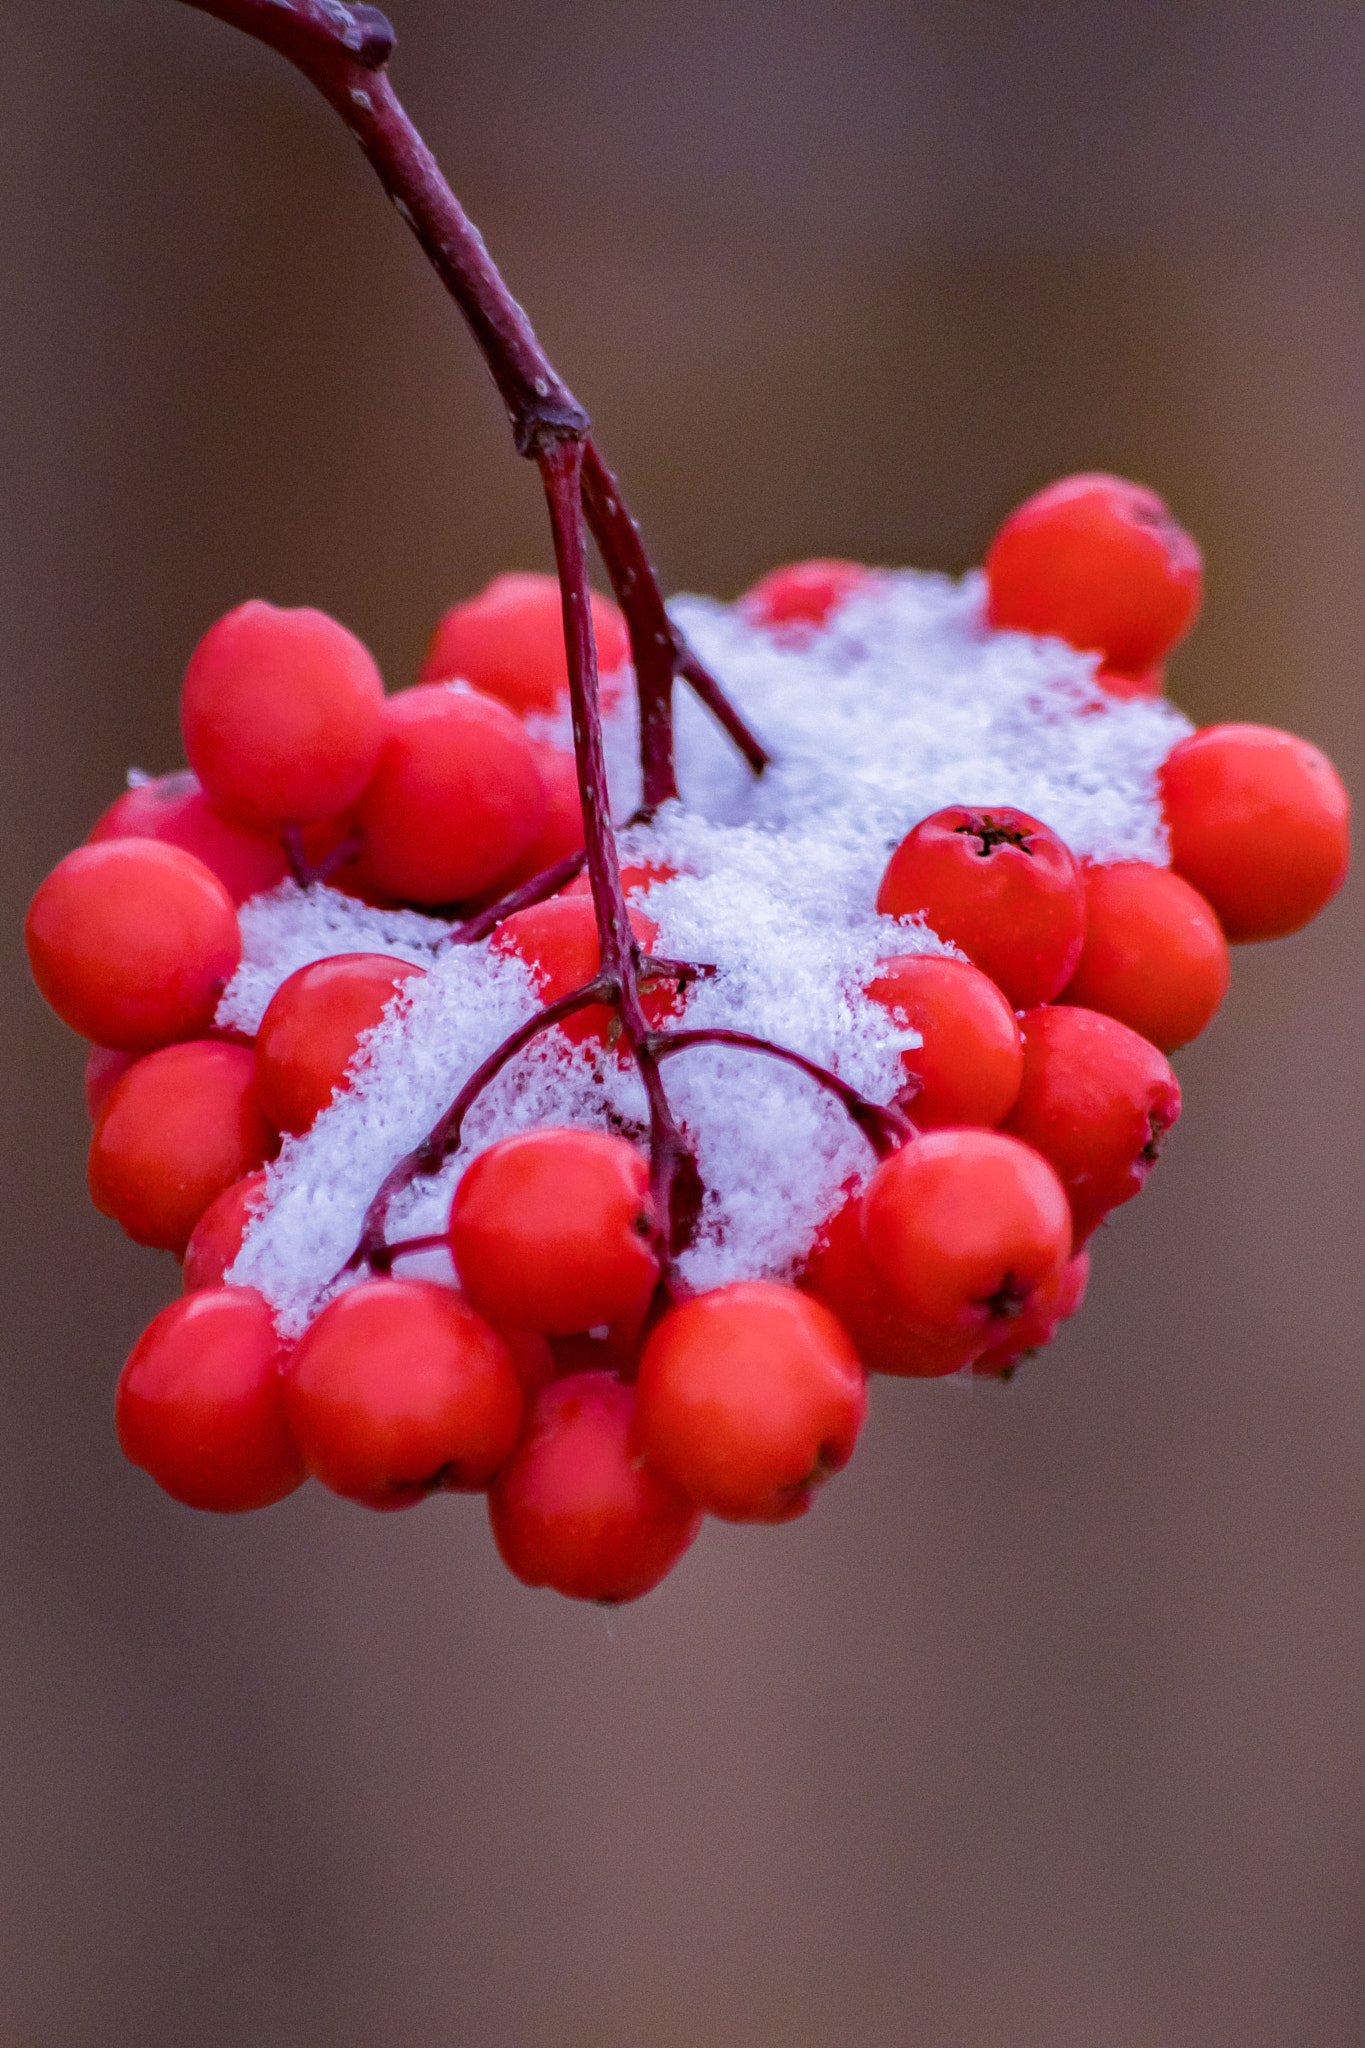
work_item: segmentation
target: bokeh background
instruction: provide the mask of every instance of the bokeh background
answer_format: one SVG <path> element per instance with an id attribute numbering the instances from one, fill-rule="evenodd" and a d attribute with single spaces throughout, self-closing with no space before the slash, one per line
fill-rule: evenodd
<path id="1" fill-rule="evenodd" d="M 126 1348 L 177 1278 L 88 1207 L 80 1049 L 28 986 L 17 933 L 30 890 L 139 765 L 177 765 L 176 684 L 197 635 L 247 595 L 334 609 L 405 683 L 437 611 L 502 567 L 549 564 L 539 497 L 462 330 L 335 119 L 275 58 L 169 0 L 6 0 L 0 94 L 0 700 L 3 704 L 6 1155 L 0 1517 L 0 2043 L 6 2048 L 1345 2048 L 1365 2041 L 1365 1387 L 1361 1353 L 1361 890 L 1290 942 L 1241 952 L 1225 1012 L 1179 1064 L 1188 1113 L 1146 1195 L 1103 1234 L 1086 1315 L 1008 1391 L 882 1383 L 856 1464 L 802 1526 L 772 1533 L 712 1528 L 661 1594 L 613 1619 L 520 1589 L 497 1564 L 477 1500 L 370 1518 L 314 1490 L 240 1523 L 179 1510 L 117 1456 L 110 1396 Z M 734 594 L 772 561 L 820 551 L 961 569 L 1017 498 L 1068 468 L 1107 466 L 1159 485 L 1207 547 L 1207 619 L 1172 666 L 1172 691 L 1195 717 L 1278 721 L 1324 744 L 1359 790 L 1365 765 L 1365 14 L 1353 4 L 831 0 L 393 0 L 401 90 L 598 426 L 670 586 Z"/>

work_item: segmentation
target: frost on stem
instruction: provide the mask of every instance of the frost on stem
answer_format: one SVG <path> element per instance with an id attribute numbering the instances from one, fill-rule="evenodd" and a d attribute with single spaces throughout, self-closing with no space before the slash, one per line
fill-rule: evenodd
<path id="1" fill-rule="evenodd" d="M 790 1060 L 832 1092 L 880 1152 L 909 1131 L 831 1074 L 782 1048 L 746 1034 L 651 1034 L 640 1001 L 641 955 L 627 917 L 609 808 L 586 560 L 586 534 L 590 527 L 627 623 L 639 700 L 643 820 L 678 793 L 674 755 L 673 685 L 681 677 L 716 719 L 757 775 L 770 758 L 670 619 L 634 521 L 590 437 L 588 416 L 555 370 L 383 74 L 396 39 L 386 18 L 375 8 L 332 0 L 182 0 L 254 36 L 287 57 L 322 91 L 346 122 L 464 315 L 506 405 L 518 450 L 538 463 L 546 491 L 562 595 L 575 751 L 602 965 L 596 980 L 523 1024 L 484 1062 L 425 1141 L 390 1173 L 369 1211 L 354 1262 L 386 1271 L 392 1256 L 383 1233 L 392 1198 L 418 1176 L 435 1172 L 457 1146 L 466 1112 L 512 1057 L 544 1030 L 594 1001 L 611 1004 L 648 1100 L 651 1188 L 661 1223 L 660 1261 L 666 1277 L 698 1224 L 703 1194 L 700 1173 L 669 1107 L 659 1071 L 659 1059 L 690 1044 L 721 1043 Z M 466 944 L 482 937 L 513 910 L 545 899 L 578 869 L 563 862 L 469 922 L 457 935 Z M 323 868 L 309 866 L 297 834 L 285 842 L 296 879 L 306 885 L 341 866 L 353 848 L 336 849 Z M 704 972 L 685 963 L 670 963 L 682 980 Z"/>

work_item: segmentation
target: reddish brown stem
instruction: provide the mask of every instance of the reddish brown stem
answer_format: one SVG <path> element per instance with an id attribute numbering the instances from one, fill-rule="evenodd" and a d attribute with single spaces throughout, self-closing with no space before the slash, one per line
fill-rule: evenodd
<path id="1" fill-rule="evenodd" d="M 417 1148 L 399 1161 L 386 1177 L 366 1213 L 360 1241 L 345 1270 L 367 1264 L 376 1274 L 389 1271 L 395 1250 L 386 1240 L 387 1216 L 394 1200 L 417 1180 L 435 1174 L 459 1148 L 465 1117 L 478 1099 L 510 1061 L 544 1031 L 593 1003 L 611 998 L 604 976 L 541 1010 L 516 1029 L 474 1072 L 440 1120 Z"/>
<path id="2" fill-rule="evenodd" d="M 533 877 L 479 912 L 457 924 L 451 935 L 455 944 L 472 944 L 486 938 L 508 917 L 520 910 L 534 906 L 554 896 L 582 872 L 587 854 L 580 852 L 569 856 Z"/>
<path id="3" fill-rule="evenodd" d="M 597 916 L 602 978 L 610 987 L 626 1045 L 639 1070 L 649 1106 L 651 1185 L 659 1232 L 657 1250 L 666 1285 L 671 1282 L 673 1255 L 689 1241 L 700 1210 L 701 1179 L 667 1103 L 639 994 L 640 950 L 631 928 L 621 883 L 619 860 L 609 812 L 586 557 L 582 485 L 583 447 L 566 439 L 543 449 L 538 457 L 546 492 L 562 592 L 568 673 L 589 874 Z"/>
<path id="4" fill-rule="evenodd" d="M 636 526 L 589 436 L 589 417 L 559 376 L 384 76 L 395 36 L 378 9 L 341 0 L 182 0 L 252 35 L 290 59 L 328 99 L 356 138 L 469 324 L 507 409 L 518 451 L 538 462 L 546 492 L 561 588 L 574 741 L 601 964 L 594 980 L 525 1021 L 480 1066 L 421 1145 L 391 1170 L 371 1205 L 351 1265 L 387 1273 L 397 1249 L 385 1240 L 392 1201 L 419 1177 L 434 1174 L 459 1146 L 467 1112 L 512 1059 L 544 1031 L 593 1003 L 610 1003 L 645 1088 L 662 1294 L 673 1291 L 674 1258 L 693 1236 L 704 1196 L 700 1175 L 662 1087 L 660 1060 L 694 1045 L 721 1043 L 787 1060 L 832 1091 L 881 1155 L 911 1132 L 904 1117 L 866 1102 L 851 1088 L 798 1054 L 738 1031 L 651 1033 L 639 998 L 643 962 L 627 914 L 610 816 L 586 555 L 589 524 L 627 622 L 639 696 L 643 817 L 676 795 L 672 685 L 681 676 L 722 725 L 757 775 L 770 759 L 670 620 Z M 456 941 L 472 944 L 514 909 L 543 900 L 579 870 L 576 859 L 548 870 L 456 930 Z M 315 880 L 297 834 L 285 842 L 300 879 Z M 654 963 L 682 980 L 708 971 L 681 963 Z"/>
<path id="5" fill-rule="evenodd" d="M 446 1232 L 438 1232 L 393 1242 L 386 1247 L 391 1263 L 402 1256 L 444 1248 L 448 1248 L 449 1240 Z"/>
<path id="6" fill-rule="evenodd" d="M 293 879 L 303 888 L 318 883 L 325 883 L 360 852 L 364 838 L 357 830 L 346 834 L 321 860 L 314 862 L 307 855 L 301 829 L 298 825 L 285 826 L 279 838 L 288 860 Z"/>
<path id="7" fill-rule="evenodd" d="M 744 1032 L 723 1028 L 707 1028 L 654 1034 L 647 1047 L 657 1061 L 698 1046 L 722 1046 L 759 1053 L 789 1063 L 834 1096 L 873 1148 L 878 1160 L 886 1159 L 916 1132 L 913 1123 L 899 1108 L 872 1103 L 830 1071 L 793 1050 Z"/>
<path id="8" fill-rule="evenodd" d="M 639 692 L 643 815 L 678 794 L 674 758 L 672 684 L 680 674 L 720 721 L 758 774 L 770 757 L 671 623 L 636 526 L 591 441 L 589 416 L 552 366 L 526 318 L 383 73 L 396 41 L 391 26 L 377 9 L 340 0 L 181 0 L 239 29 L 286 56 L 325 96 L 357 139 L 383 185 L 466 319 L 506 407 L 519 453 L 536 458 L 542 446 L 569 435 L 587 445 L 581 486 L 587 514 L 627 625 Z"/>

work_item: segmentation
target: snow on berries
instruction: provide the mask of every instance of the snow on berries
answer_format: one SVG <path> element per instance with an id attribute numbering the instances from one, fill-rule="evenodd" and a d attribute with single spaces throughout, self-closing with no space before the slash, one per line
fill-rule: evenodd
<path id="1" fill-rule="evenodd" d="M 352 1501 L 391 1510 L 449 1489 L 486 1490 L 498 1550 L 519 1579 L 588 1600 L 634 1599 L 673 1568 L 706 1515 L 770 1522 L 801 1514 L 854 1451 L 872 1375 L 1006 1377 L 1082 1305 L 1096 1226 L 1140 1191 L 1182 1103 L 1167 1055 L 1206 1028 L 1228 987 L 1230 944 L 1295 931 L 1331 899 L 1347 870 L 1348 799 L 1328 761 L 1306 742 L 1254 725 L 1193 728 L 1163 695 L 1162 662 L 1199 609 L 1199 551 L 1151 491 L 1088 475 L 1039 492 L 1004 523 L 982 571 L 960 580 L 824 560 L 776 569 L 734 606 L 679 599 L 670 622 L 729 724 L 679 694 L 676 799 L 656 800 L 659 727 L 636 709 L 623 615 L 594 595 L 601 707 L 566 660 L 558 582 L 508 574 L 440 621 L 417 684 L 388 696 L 361 642 L 324 615 L 248 603 L 211 629 L 190 663 L 183 704 L 190 773 L 138 778 L 37 891 L 26 928 L 35 980 L 58 1014 L 87 1039 L 93 1199 L 135 1239 L 183 1258 L 185 1294 L 144 1333 L 120 1380 L 117 1427 L 125 1451 L 179 1501 L 226 1511 L 272 1503 L 310 1475 Z M 594 782 L 589 741 L 599 719 L 608 787 Z"/>

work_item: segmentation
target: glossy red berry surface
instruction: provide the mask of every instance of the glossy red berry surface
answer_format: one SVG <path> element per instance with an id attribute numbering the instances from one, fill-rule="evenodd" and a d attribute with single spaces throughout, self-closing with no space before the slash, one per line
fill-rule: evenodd
<path id="1" fill-rule="evenodd" d="M 447 611 L 433 634 L 418 678 L 422 684 L 458 678 L 502 702 L 519 714 L 556 712 L 568 698 L 568 681 L 561 592 L 556 577 L 536 572 L 511 572 L 496 577 L 481 593 Z M 620 672 L 629 661 L 629 643 L 624 620 L 614 603 L 593 592 L 591 605 L 603 704 L 610 705 L 620 696 Z"/>
<path id="2" fill-rule="evenodd" d="M 513 713 L 491 697 L 435 684 L 411 689 L 387 701 L 384 712 L 384 737 L 376 768 L 355 813 L 364 842 L 357 866 L 365 880 L 397 898 L 432 905 L 473 897 L 490 886 L 522 856 L 541 830 L 547 800 L 530 739 Z"/>
<path id="3" fill-rule="evenodd" d="M 138 1053 L 201 1033 L 211 1026 L 218 1001 L 241 956 L 241 937 L 234 906 L 222 883 L 202 863 L 179 848 L 143 839 L 118 839 L 79 848 L 65 857 L 36 890 L 24 931 L 36 986 L 65 1023 L 84 1037 L 112 1050 Z"/>
<path id="4" fill-rule="evenodd" d="M 1083 1008 L 1059 1005 L 1033 1009 L 1020 1020 L 1026 1056 L 1021 1091 L 1005 1126 L 1050 1161 L 1068 1192 L 1078 1247 L 1108 1212 L 1139 1193 L 1181 1108 L 1180 1088 L 1164 1056 L 1145 1039 L 1114 1019 Z"/>
<path id="5" fill-rule="evenodd" d="M 1063 994 L 1063 1002 L 1113 1016 L 1167 1053 L 1190 1042 L 1202 1032 L 1218 1009 L 1230 982 L 1228 945 L 1213 909 L 1193 887 L 1170 869 L 1135 861 L 1086 868 L 1087 917 L 1085 944 L 1075 973 Z"/>
<path id="6" fill-rule="evenodd" d="M 112 1090 L 94 1127 L 87 1170 L 94 1206 L 117 1221 L 136 1242 L 182 1254 L 200 1217 L 217 1196 L 279 1152 L 279 1137 L 260 1109 L 254 1086 L 254 1055 L 248 1049 L 216 1041 L 193 1041 L 160 1049 L 135 1063 Z"/>
<path id="7" fill-rule="evenodd" d="M 1005 1117 L 1017 1094 L 1022 1071 L 1022 1047 L 1013 1011 L 995 983 L 970 963 L 936 955 L 915 954 L 884 958 L 866 992 L 901 1027 L 919 1033 L 923 1044 L 900 1052 L 901 1064 L 908 1080 L 904 1107 L 919 1128 L 964 1124 L 994 1127 Z"/>
<path id="8" fill-rule="evenodd" d="M 768 573 L 740 598 L 738 609 L 750 622 L 774 630 L 781 638 L 796 639 L 823 625 L 851 597 L 868 588 L 875 580 L 875 572 L 861 564 L 836 558 L 817 558 L 785 565 Z"/>
<path id="9" fill-rule="evenodd" d="M 252 830 L 214 812 L 194 773 L 181 770 L 129 788 L 105 811 L 87 836 L 87 844 L 118 837 L 144 837 L 179 846 L 203 862 L 221 881 L 236 905 L 279 884 L 289 872 L 288 860 L 277 836 Z"/>
<path id="10" fill-rule="evenodd" d="M 824 1305 L 790 1287 L 755 1280 L 721 1287 L 682 1303 L 663 1317 L 646 1344 L 637 1384 L 636 1439 L 645 1456 L 703 1509 L 728 1520 L 778 1522 L 806 1512 L 822 1482 L 848 1463 L 867 1409 L 865 1378 L 851 1338 Z"/>
<path id="11" fill-rule="evenodd" d="M 411 1505 L 435 1490 L 481 1490 L 517 1442 L 523 1407 L 522 1386 L 507 1344 L 454 1290 L 421 1280 L 375 1279 L 340 1294 L 316 1319 L 289 1358 L 285 1381 L 287 1414 L 311 1472 L 333 1491 L 377 1509 Z"/>
<path id="12" fill-rule="evenodd" d="M 832 1311 L 850 1336 L 866 1369 L 899 1377 L 937 1377 L 959 1370 L 973 1359 L 982 1342 L 978 1330 L 943 1337 L 915 1328 L 907 1321 L 905 1309 L 873 1259 L 864 1234 L 856 1190 L 851 1192 L 822 1230 L 800 1276 L 799 1285 Z"/>
<path id="13" fill-rule="evenodd" d="M 302 1135 L 347 1083 L 347 1070 L 355 1058 L 361 1036 L 379 1024 L 398 990 L 409 980 L 424 977 L 424 970 L 400 959 L 378 954 L 338 954 L 302 967 L 282 983 L 265 1011 L 255 1046 L 257 1091 L 264 1112 L 280 1131 Z"/>
<path id="14" fill-rule="evenodd" d="M 601 958 L 594 905 L 590 896 L 567 893 L 508 916 L 496 929 L 490 943 L 494 952 L 513 954 L 529 965 L 540 1001 L 547 1007 L 593 980 L 600 970 Z M 570 1015 L 558 1028 L 572 1043 L 598 1042 L 617 1043 L 620 1023 L 610 1005 L 594 1004 Z M 647 1020 L 656 1027 L 674 1010 L 675 983 L 661 979 L 641 986 L 641 1001 Z M 647 953 L 657 937 L 657 927 L 643 911 L 628 909 L 631 931 Z"/>
<path id="15" fill-rule="evenodd" d="M 287 1423 L 281 1374 L 282 1350 L 266 1301 L 256 1290 L 232 1288 L 195 1293 L 164 1308 L 139 1339 L 122 1371 L 116 1397 L 116 1427 L 125 1456 L 148 1472 L 166 1492 L 192 1508 L 240 1513 L 269 1505 L 298 1488 L 306 1475 L 303 1460 Z"/>
<path id="16" fill-rule="evenodd" d="M 861 1200 L 860 1216 L 866 1243 L 883 1281 L 911 1327 L 945 1345 L 957 1342 L 983 1351 L 1001 1340 L 1038 1289 L 1051 1285 L 1072 1254 L 1072 1228 L 1065 1190 L 1047 1159 L 1017 1139 L 998 1132 L 956 1129 L 930 1132 L 911 1142 L 877 1168 Z"/>
<path id="17" fill-rule="evenodd" d="M 282 610 L 257 599 L 238 607 L 213 626 L 192 655 L 181 692 L 181 723 L 187 757 L 215 809 L 255 827 L 320 819 L 345 810 L 360 795 L 374 768 L 381 744 L 384 695 L 380 673 L 364 645 L 335 619 L 309 608 Z"/>
<path id="18" fill-rule="evenodd" d="M 182 1272 L 183 1290 L 186 1294 L 223 1285 L 225 1276 L 239 1254 L 248 1225 L 263 1203 L 267 1176 L 261 1169 L 235 1182 L 209 1204 L 195 1225 L 185 1249 Z"/>
<path id="19" fill-rule="evenodd" d="M 679 870 L 664 861 L 642 861 L 623 865 L 619 870 L 623 893 L 629 903 L 633 894 L 645 894 L 652 887 L 673 878 Z M 587 874 L 577 876 L 561 893 L 567 896 L 591 896 L 591 884 Z"/>
<path id="20" fill-rule="evenodd" d="M 703 1517 L 689 1497 L 640 1456 L 631 1434 L 637 1401 L 634 1390 L 606 1372 L 583 1372 L 553 1381 L 532 1402 L 519 1446 L 489 1487 L 490 1518 L 499 1553 L 515 1576 L 530 1586 L 546 1586 L 571 1597 L 612 1605 L 631 1600 L 651 1590 L 667 1575 L 696 1537 Z"/>
<path id="21" fill-rule="evenodd" d="M 1173 518 L 1163 500 L 1150 489 L 1104 473 L 1086 473 L 1062 479 L 1027 499 L 1002 525 L 987 554 L 988 618 L 992 627 L 1058 636 L 1078 649 L 1099 651 L 1108 669 L 1137 676 L 1161 661 L 1197 617 L 1202 593 L 1202 557 L 1195 541 Z"/>
<path id="22" fill-rule="evenodd" d="M 878 891 L 877 910 L 892 917 L 921 917 L 940 938 L 953 943 L 997 985 L 1013 1009 L 1051 1000 L 1066 985 L 1079 959 L 1084 936 L 1085 898 L 1080 866 L 1062 840 L 1040 821 L 1009 807 L 974 808 L 953 806 L 920 821 L 892 854 Z"/>
<path id="23" fill-rule="evenodd" d="M 448 1224 L 451 1249 L 462 1284 L 474 1305 L 497 1322 L 514 1322 L 556 1336 L 641 1317 L 659 1276 L 655 1245 L 657 1221 L 650 1195 L 648 1159 L 626 1140 L 600 1131 L 541 1128 L 498 1141 L 473 1160 L 457 1187 Z"/>
<path id="24" fill-rule="evenodd" d="M 536 836 L 487 892 L 501 897 L 571 855 L 583 851 L 585 834 L 576 763 L 573 754 L 549 743 L 533 743 L 533 755 L 545 795 L 545 808 Z"/>
<path id="25" fill-rule="evenodd" d="M 1001 1340 L 973 1362 L 973 1373 L 983 1377 L 1009 1378 L 1022 1361 L 1052 1341 L 1062 1322 L 1075 1315 L 1083 1304 L 1090 1275 L 1090 1253 L 1083 1249 L 1070 1260 L 1051 1284 L 1040 1287 Z"/>
<path id="26" fill-rule="evenodd" d="M 1319 749 L 1289 733 L 1252 723 L 1209 726 L 1176 744 L 1161 770 L 1161 789 L 1174 869 L 1209 899 L 1230 941 L 1245 942 L 1286 936 L 1310 922 L 1343 885 L 1349 865 L 1349 797 L 1331 762 Z"/>

